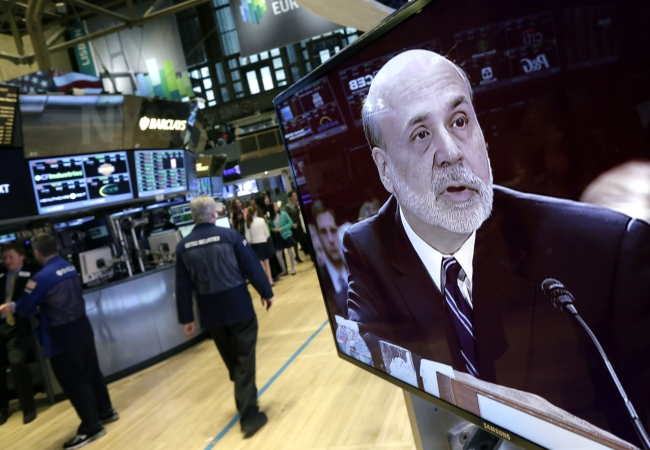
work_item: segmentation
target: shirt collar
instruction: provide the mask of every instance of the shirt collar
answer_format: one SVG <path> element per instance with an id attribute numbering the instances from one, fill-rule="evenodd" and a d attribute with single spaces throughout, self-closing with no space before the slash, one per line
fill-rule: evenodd
<path id="1" fill-rule="evenodd" d="M 406 220 L 400 206 L 400 217 L 408 238 L 429 273 L 437 288 L 442 292 L 441 279 L 441 269 L 442 259 L 445 257 L 453 256 L 458 262 L 471 283 L 473 272 L 473 258 L 476 232 L 473 232 L 467 240 L 463 244 L 458 251 L 451 255 L 445 255 L 432 247 L 428 244 L 415 233 Z"/>

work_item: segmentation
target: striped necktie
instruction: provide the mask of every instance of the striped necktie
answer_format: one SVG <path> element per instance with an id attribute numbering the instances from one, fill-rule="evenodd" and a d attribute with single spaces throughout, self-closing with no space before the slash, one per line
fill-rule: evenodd
<path id="1" fill-rule="evenodd" d="M 472 309 L 467 300 L 462 293 L 458 285 L 458 280 L 461 268 L 457 260 L 452 257 L 443 258 L 442 264 L 445 274 L 445 287 L 444 291 L 447 314 L 452 324 L 457 337 L 467 370 L 473 376 L 478 377 L 479 373 L 476 369 L 475 339 L 473 327 Z"/>
<path id="2" fill-rule="evenodd" d="M 10 271 L 8 274 L 9 279 L 7 284 L 8 284 L 6 292 L 5 303 L 11 303 L 13 296 L 13 292 L 15 288 L 16 276 L 15 272 Z M 11 326 L 15 326 L 15 319 L 13 313 L 10 312 L 6 314 L 6 323 Z"/>

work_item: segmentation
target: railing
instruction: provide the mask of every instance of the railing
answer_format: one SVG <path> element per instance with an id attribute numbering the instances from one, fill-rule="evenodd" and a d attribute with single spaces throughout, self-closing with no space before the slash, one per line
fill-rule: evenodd
<path id="1" fill-rule="evenodd" d="M 242 137 L 238 137 L 236 141 L 240 156 L 240 160 L 244 160 L 256 158 L 267 155 L 284 151 L 284 147 L 279 132 L 279 128 L 272 129 L 250 134 Z"/>

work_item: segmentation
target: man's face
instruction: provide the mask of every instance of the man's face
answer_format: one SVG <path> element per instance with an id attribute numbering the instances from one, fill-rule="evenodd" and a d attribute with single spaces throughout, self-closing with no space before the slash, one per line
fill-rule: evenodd
<path id="1" fill-rule="evenodd" d="M 4 265 L 10 271 L 15 271 L 19 269 L 23 264 L 24 259 L 24 255 L 20 255 L 17 251 L 13 249 L 9 249 L 2 253 Z"/>
<path id="2" fill-rule="evenodd" d="M 298 198 L 297 193 L 293 193 L 290 198 L 290 201 L 295 204 L 298 202 Z"/>
<path id="3" fill-rule="evenodd" d="M 388 111 L 379 115 L 379 126 L 384 148 L 374 147 L 373 155 L 386 189 L 394 193 L 401 207 L 425 223 L 457 233 L 468 233 L 476 230 L 490 214 L 492 203 L 492 191 L 491 172 L 485 142 L 473 108 L 467 85 L 453 65 L 445 60 L 436 60 L 428 64 L 413 60 L 386 85 L 382 100 Z"/>
<path id="4" fill-rule="evenodd" d="M 325 253 L 330 261 L 334 263 L 340 263 L 342 260 L 340 250 L 340 243 L 338 237 L 338 228 L 336 225 L 334 218 L 331 213 L 327 212 L 318 215 L 316 218 L 316 224 L 318 232 L 318 235 L 325 251 Z"/>

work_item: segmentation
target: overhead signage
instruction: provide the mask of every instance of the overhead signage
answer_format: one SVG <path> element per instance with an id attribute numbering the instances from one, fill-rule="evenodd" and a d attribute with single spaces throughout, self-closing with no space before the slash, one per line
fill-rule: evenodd
<path id="1" fill-rule="evenodd" d="M 190 116 L 190 104 L 182 102 L 131 96 L 125 98 L 125 117 L 134 117 L 129 123 L 125 121 L 124 148 L 143 149 L 176 149 L 184 147 L 188 126 L 188 120 Z"/>
<path id="2" fill-rule="evenodd" d="M 342 28 L 342 26 L 327 20 L 298 5 L 295 0 L 231 0 L 230 3 L 240 44 L 240 52 L 242 57 L 262 52 L 271 49 L 280 47 Z"/>
<path id="3" fill-rule="evenodd" d="M 74 51 L 78 66 L 80 72 L 88 75 L 97 76 L 91 47 L 89 42 L 81 43 L 74 47 Z M 86 27 L 85 22 L 76 22 L 68 27 L 72 39 L 80 38 L 88 34 Z"/>
<path id="4" fill-rule="evenodd" d="M 160 119 L 156 118 L 149 118 L 145 116 L 139 120 L 139 125 L 141 130 L 175 130 L 182 131 L 186 129 L 187 124 L 187 120 Z"/>

